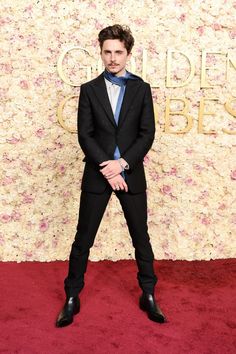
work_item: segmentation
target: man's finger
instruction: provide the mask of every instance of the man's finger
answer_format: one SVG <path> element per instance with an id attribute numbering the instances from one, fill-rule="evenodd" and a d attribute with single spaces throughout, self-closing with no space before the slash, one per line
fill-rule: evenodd
<path id="1" fill-rule="evenodd" d="M 111 161 L 108 160 L 106 161 L 105 161 L 99 164 L 99 166 L 105 166 Z"/>
<path id="2" fill-rule="evenodd" d="M 125 184 L 125 191 L 128 192 L 128 186 L 125 182 L 124 186 Z"/>
<path id="3" fill-rule="evenodd" d="M 99 171 L 103 173 L 109 172 L 107 173 L 111 172 L 110 167 L 109 169 L 106 165 L 106 167 L 104 167 Z"/>

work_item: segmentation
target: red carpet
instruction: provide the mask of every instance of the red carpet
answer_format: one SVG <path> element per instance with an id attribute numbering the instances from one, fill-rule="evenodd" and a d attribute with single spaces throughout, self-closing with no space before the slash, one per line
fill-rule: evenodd
<path id="1" fill-rule="evenodd" d="M 169 319 L 167 324 L 158 324 L 150 321 L 138 307 L 138 299 L 140 292 L 136 279 L 136 265 L 134 261 L 124 261 L 114 262 L 106 261 L 89 263 L 86 275 L 86 285 L 81 294 L 81 312 L 76 316 L 73 324 L 69 327 L 59 328 L 54 327 L 55 319 L 64 302 L 63 281 L 67 271 L 68 262 L 38 263 L 0 263 L 1 277 L 1 309 L 0 322 L 1 328 L 0 353 L 42 354 L 46 353 L 81 354 L 120 354 L 176 354 L 180 353 L 195 354 L 215 354 L 236 353 L 236 259 L 204 262 L 170 261 L 159 261 L 154 264 L 159 277 L 159 281 L 156 291 L 156 296 L 163 311 Z"/>

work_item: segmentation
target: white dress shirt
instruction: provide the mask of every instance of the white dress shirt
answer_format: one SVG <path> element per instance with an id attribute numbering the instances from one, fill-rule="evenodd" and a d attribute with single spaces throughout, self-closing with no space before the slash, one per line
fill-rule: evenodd
<path id="1" fill-rule="evenodd" d="M 106 87 L 107 89 L 108 95 L 112 109 L 114 115 L 115 113 L 116 107 L 120 91 L 120 86 L 115 84 L 114 84 L 105 78 Z"/>

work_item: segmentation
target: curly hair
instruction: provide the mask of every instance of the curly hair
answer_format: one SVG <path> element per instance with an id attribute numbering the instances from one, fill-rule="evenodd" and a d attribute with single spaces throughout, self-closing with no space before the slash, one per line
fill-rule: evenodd
<path id="1" fill-rule="evenodd" d="M 101 30 L 98 35 L 98 40 L 100 45 L 101 51 L 104 41 L 108 39 L 118 39 L 122 42 L 123 42 L 128 53 L 128 55 L 131 51 L 134 44 L 134 39 L 131 32 L 130 28 L 128 26 L 124 26 L 117 24 L 113 24 L 115 25 L 109 26 Z"/>

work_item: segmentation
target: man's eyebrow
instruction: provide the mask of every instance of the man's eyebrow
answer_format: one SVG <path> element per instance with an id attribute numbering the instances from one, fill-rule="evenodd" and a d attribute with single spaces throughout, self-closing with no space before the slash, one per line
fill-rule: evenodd
<path id="1" fill-rule="evenodd" d="M 115 53 L 121 53 L 125 50 L 116 50 Z M 110 50 L 104 50 L 105 53 L 109 53 L 112 51 Z"/>

